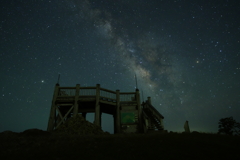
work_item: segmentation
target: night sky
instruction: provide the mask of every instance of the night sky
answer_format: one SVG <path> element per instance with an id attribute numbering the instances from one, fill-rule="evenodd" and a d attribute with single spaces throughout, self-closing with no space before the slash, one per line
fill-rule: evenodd
<path id="1" fill-rule="evenodd" d="M 187 119 L 191 130 L 203 132 L 217 132 L 219 119 L 231 116 L 240 123 L 240 0 L 234 0 L 101 0 L 1 0 L 0 31 L 0 118 L 0 132 L 7 130 L 19 132 L 32 128 L 46 130 L 49 116 L 54 87 L 60 74 L 60 86 L 68 86 L 73 87 L 77 84 L 84 86 L 94 86 L 99 83 L 103 88 L 111 90 L 119 89 L 123 92 L 134 92 L 136 88 L 134 75 L 136 74 L 141 95 L 146 100 L 147 96 L 151 96 L 153 106 L 165 117 L 164 122 L 165 129 L 169 131 L 183 131 L 183 125 Z M 103 130 L 113 133 L 113 117 L 103 113 Z M 93 122 L 93 113 L 86 118 Z"/>

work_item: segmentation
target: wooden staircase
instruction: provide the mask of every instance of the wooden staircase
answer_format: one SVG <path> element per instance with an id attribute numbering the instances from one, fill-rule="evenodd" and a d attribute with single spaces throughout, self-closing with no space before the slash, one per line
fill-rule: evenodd
<path id="1" fill-rule="evenodd" d="M 149 103 L 149 101 L 147 101 L 142 104 L 143 108 L 143 116 L 145 120 L 146 118 L 147 122 L 146 126 L 148 131 L 160 130 L 164 130 L 164 128 L 162 120 L 163 119 L 165 118 Z"/>

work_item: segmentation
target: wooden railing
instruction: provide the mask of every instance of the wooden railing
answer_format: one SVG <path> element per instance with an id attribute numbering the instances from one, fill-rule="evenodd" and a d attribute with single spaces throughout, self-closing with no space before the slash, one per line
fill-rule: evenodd
<path id="1" fill-rule="evenodd" d="M 136 92 L 121 92 L 120 95 L 120 101 L 136 101 Z"/>
<path id="2" fill-rule="evenodd" d="M 149 109 L 152 113 L 153 114 L 160 119 L 163 119 L 164 118 L 152 105 L 149 101 L 146 101 L 145 105 L 143 105 L 143 109 Z"/>
<path id="3" fill-rule="evenodd" d="M 79 95 L 75 95 L 76 93 L 76 87 L 59 87 L 58 90 L 58 97 L 62 97 L 77 96 L 96 96 L 97 94 L 96 95 L 98 87 L 98 86 L 94 87 L 80 87 L 79 90 Z M 116 102 L 118 98 L 116 97 L 118 96 L 117 91 L 107 90 L 109 89 L 101 88 L 99 86 L 100 94 L 100 98 L 101 100 L 105 100 L 109 101 Z M 137 101 L 136 96 L 136 92 L 120 92 L 119 90 L 119 98 L 120 102 L 128 102 Z"/>
<path id="4" fill-rule="evenodd" d="M 77 87 L 59 87 L 58 96 L 75 96 L 76 88 Z"/>
<path id="5" fill-rule="evenodd" d="M 79 95 L 80 94 L 79 96 L 95 96 L 96 94 L 96 87 L 80 87 Z"/>
<path id="6" fill-rule="evenodd" d="M 117 98 L 117 96 L 116 91 L 112 91 L 107 89 L 101 88 L 100 89 L 100 98 L 104 100 L 115 102 L 116 102 Z"/>

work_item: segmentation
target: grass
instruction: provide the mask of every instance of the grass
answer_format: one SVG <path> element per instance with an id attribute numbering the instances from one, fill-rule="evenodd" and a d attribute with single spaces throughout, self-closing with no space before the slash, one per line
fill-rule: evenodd
<path id="1" fill-rule="evenodd" d="M 110 135 L 79 136 L 64 136 L 60 137 L 51 135 L 39 136 L 16 136 L 8 137 L 0 136 L 1 151 L 0 158 L 9 159 L 46 159 L 59 160 L 75 158 L 80 159 L 102 159 L 106 160 L 129 159 L 192 159 L 240 159 L 239 149 L 240 150 L 240 136 L 228 136 L 213 134 L 200 133 L 192 134 L 170 133 L 164 134 L 150 134 Z"/>

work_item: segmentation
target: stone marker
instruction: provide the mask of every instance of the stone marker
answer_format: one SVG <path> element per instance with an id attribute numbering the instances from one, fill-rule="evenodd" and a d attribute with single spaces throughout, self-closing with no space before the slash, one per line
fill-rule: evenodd
<path id="1" fill-rule="evenodd" d="M 188 121 L 186 121 L 184 125 L 185 133 L 190 133 L 190 131 Z"/>

